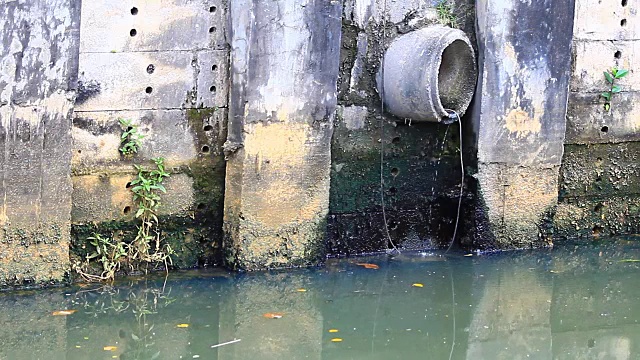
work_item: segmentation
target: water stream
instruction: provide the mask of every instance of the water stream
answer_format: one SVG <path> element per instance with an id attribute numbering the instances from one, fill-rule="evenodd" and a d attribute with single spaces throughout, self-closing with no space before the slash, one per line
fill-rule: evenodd
<path id="1" fill-rule="evenodd" d="M 639 359 L 640 352 L 640 261 L 640 244 L 634 239 L 619 239 L 580 247 L 566 245 L 556 249 L 467 256 L 463 254 L 413 253 L 391 256 L 330 260 L 323 268 L 235 275 L 222 270 L 173 272 L 167 278 L 127 279 L 110 286 L 87 284 L 41 291 L 1 292 L 0 359 L 11 359 L 398 359 Z M 59 310 L 69 310 L 69 315 L 52 315 Z"/>

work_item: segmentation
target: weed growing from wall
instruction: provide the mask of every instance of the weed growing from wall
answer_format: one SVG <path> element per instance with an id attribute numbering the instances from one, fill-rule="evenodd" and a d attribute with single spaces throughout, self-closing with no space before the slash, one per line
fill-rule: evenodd
<path id="1" fill-rule="evenodd" d="M 438 19 L 441 24 L 447 26 L 454 28 L 458 27 L 458 21 L 457 17 L 454 13 L 454 6 L 446 0 L 439 0 L 436 6 L 436 10 Z"/>
<path id="2" fill-rule="evenodd" d="M 164 263 L 166 269 L 171 260 L 170 256 L 173 252 L 169 244 L 161 244 L 160 234 L 157 229 L 158 223 L 157 210 L 161 203 L 160 193 L 166 193 L 166 189 L 162 184 L 165 178 L 171 176 L 165 169 L 163 158 L 153 158 L 155 168 L 150 170 L 144 168 L 138 165 L 134 165 L 138 173 L 136 179 L 131 182 L 134 202 L 139 206 L 134 217 L 141 220 L 136 237 L 129 247 L 128 257 L 130 261 L 149 263 Z"/>
<path id="3" fill-rule="evenodd" d="M 613 94 L 621 92 L 621 87 L 615 84 L 616 80 L 620 79 L 627 75 L 629 71 L 624 69 L 613 68 L 609 71 L 603 72 L 606 80 L 609 83 L 610 87 L 609 91 L 602 92 L 600 96 L 604 98 L 605 102 L 604 107 L 605 111 L 609 111 L 611 107 L 611 102 Z"/>
<path id="4" fill-rule="evenodd" d="M 166 193 L 163 181 L 171 175 L 166 171 L 163 158 L 153 158 L 153 162 L 155 166 L 149 169 L 139 165 L 133 165 L 137 171 L 136 178 L 130 183 L 134 201 L 137 206 L 135 216 L 140 222 L 138 226 L 135 238 L 129 242 L 96 234 L 88 238 L 89 244 L 93 247 L 93 251 L 88 254 L 84 261 L 77 262 L 73 267 L 78 274 L 88 281 L 111 281 L 124 265 L 133 271 L 147 270 L 149 266 L 163 264 L 167 270 L 172 261 L 171 257 L 174 253 L 171 247 L 161 241 L 160 231 L 158 229 L 159 222 L 157 214 L 158 209 L 161 204 L 161 194 Z M 92 261 L 98 262 L 103 266 L 99 274 L 92 273 L 90 263 Z"/>
<path id="5" fill-rule="evenodd" d="M 145 137 L 139 133 L 137 125 L 133 124 L 131 120 L 119 118 L 118 120 L 120 124 L 122 131 L 119 150 L 122 155 L 126 158 L 130 158 L 137 153 L 141 144 L 141 140 Z"/>
<path id="6" fill-rule="evenodd" d="M 130 187 L 133 194 L 133 200 L 137 207 L 134 217 L 140 221 L 134 239 L 128 242 L 112 237 L 107 237 L 100 234 L 95 234 L 87 239 L 93 250 L 81 261 L 74 264 L 73 268 L 84 278 L 89 281 L 102 281 L 113 280 L 124 264 L 131 271 L 147 270 L 149 265 L 163 264 L 166 270 L 172 262 L 171 257 L 173 251 L 169 245 L 162 243 L 158 229 L 158 223 L 157 211 L 161 203 L 161 194 L 166 193 L 163 181 L 171 175 L 166 171 L 163 158 L 153 158 L 153 162 L 155 166 L 150 169 L 134 164 L 137 174 Z M 140 148 L 143 135 L 138 132 L 138 128 L 131 120 L 119 118 L 118 121 L 122 129 L 119 152 L 126 158 L 131 158 Z M 102 266 L 99 274 L 95 274 L 96 270 L 91 270 L 90 261 L 99 262 Z"/>

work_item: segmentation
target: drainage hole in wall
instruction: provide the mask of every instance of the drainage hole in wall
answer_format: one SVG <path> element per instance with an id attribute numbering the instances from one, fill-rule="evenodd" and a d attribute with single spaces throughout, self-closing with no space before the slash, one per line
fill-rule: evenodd
<path id="1" fill-rule="evenodd" d="M 602 126 L 601 131 L 603 133 L 607 133 L 609 130 L 608 126 L 604 125 L 606 126 Z"/>
<path id="2" fill-rule="evenodd" d="M 133 37 L 137 35 L 137 30 L 135 29 L 131 29 L 130 32 L 130 36 Z"/>
<path id="3" fill-rule="evenodd" d="M 399 169 L 394 167 L 394 168 L 391 169 L 391 175 L 395 177 L 399 174 Z"/>
<path id="4" fill-rule="evenodd" d="M 204 203 L 199 203 L 198 205 L 197 203 L 196 209 L 199 210 L 204 210 L 206 206 L 205 205 Z"/>
<path id="5" fill-rule="evenodd" d="M 131 207 L 129 206 L 125 206 L 123 210 L 123 212 L 126 216 L 127 215 L 131 212 Z"/>
<path id="6" fill-rule="evenodd" d="M 155 66 L 152 64 L 150 64 L 148 65 L 146 70 L 148 74 L 153 74 L 155 71 Z"/>
<path id="7" fill-rule="evenodd" d="M 621 5 L 624 6 L 622 7 L 627 6 L 628 2 L 628 0 L 622 0 Z"/>
<path id="8" fill-rule="evenodd" d="M 394 137 L 392 140 L 392 144 L 398 144 L 400 141 L 400 137 Z"/>
<path id="9" fill-rule="evenodd" d="M 208 145 L 203 145 L 201 149 L 202 153 L 209 153 L 210 149 Z"/>
<path id="10" fill-rule="evenodd" d="M 211 70 L 213 71 L 217 71 L 218 67 L 218 66 L 214 64 L 213 66 L 212 64 Z"/>
<path id="11" fill-rule="evenodd" d="M 592 231 L 592 235 L 595 237 L 599 236 L 602 232 L 604 229 L 600 226 L 597 225 L 593 227 Z"/>
<path id="12" fill-rule="evenodd" d="M 213 33 L 217 30 L 216 27 L 210 27 L 209 29 L 209 33 Z"/>
<path id="13" fill-rule="evenodd" d="M 388 223 L 389 230 L 394 230 L 398 229 L 399 223 L 393 220 L 389 220 Z"/>
<path id="14" fill-rule="evenodd" d="M 213 126 L 211 125 L 205 125 L 203 128 L 204 131 L 209 131 L 213 130 Z"/>
<path id="15" fill-rule="evenodd" d="M 614 57 L 617 59 L 620 59 L 622 55 L 621 51 L 617 51 L 614 53 Z"/>
<path id="16" fill-rule="evenodd" d="M 147 94 L 151 94 L 153 92 L 153 88 L 151 87 L 146 87 L 145 91 Z"/>
<path id="17" fill-rule="evenodd" d="M 131 182 L 127 182 L 126 186 L 124 186 L 128 189 L 130 189 L 132 187 L 132 183 Z"/>
<path id="18" fill-rule="evenodd" d="M 209 92 L 215 93 L 217 89 L 216 90 L 216 86 L 211 86 L 209 90 L 211 91 Z"/>
<path id="19" fill-rule="evenodd" d="M 211 13 L 215 13 L 217 9 L 217 7 L 216 6 L 212 6 L 209 8 L 209 12 Z"/>
<path id="20" fill-rule="evenodd" d="M 132 15 L 137 15 L 138 13 L 138 8 L 136 7 L 132 7 L 130 11 Z"/>
<path id="21" fill-rule="evenodd" d="M 626 19 L 622 19 L 620 22 L 620 25 L 623 27 L 627 25 L 627 21 Z"/>

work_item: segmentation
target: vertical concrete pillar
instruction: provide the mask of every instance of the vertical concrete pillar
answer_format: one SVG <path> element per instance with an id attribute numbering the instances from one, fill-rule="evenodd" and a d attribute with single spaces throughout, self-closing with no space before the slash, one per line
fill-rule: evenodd
<path id="1" fill-rule="evenodd" d="M 71 153 L 71 125 L 70 116 L 73 109 L 74 91 L 77 73 L 78 51 L 79 0 L 19 0 L 0 3 L 0 263 L 0 286 L 28 284 L 33 285 L 62 280 L 69 265 L 68 254 L 71 200 L 70 163 Z"/>
<path id="2" fill-rule="evenodd" d="M 341 2 L 318 0 L 280 0 L 267 2 L 258 0 L 238 0 L 230 3 L 231 81 L 228 134 L 225 150 L 228 159 L 226 180 L 224 221 L 226 262 L 232 267 L 251 270 L 278 267 L 303 266 L 317 263 L 323 255 L 326 217 L 329 202 L 330 144 L 333 129 L 332 122 L 336 105 L 336 84 L 338 75 L 341 34 Z"/>
<path id="3" fill-rule="evenodd" d="M 495 239 L 495 245 L 501 248 L 518 248 L 545 245 L 539 228 L 557 203 L 558 174 L 563 152 L 568 88 L 570 76 L 574 1 L 524 2 L 517 0 L 477 0 L 477 34 L 479 49 L 480 74 L 473 117 L 477 146 L 479 201 L 486 226 L 478 226 L 480 238 L 486 240 L 487 235 Z"/>

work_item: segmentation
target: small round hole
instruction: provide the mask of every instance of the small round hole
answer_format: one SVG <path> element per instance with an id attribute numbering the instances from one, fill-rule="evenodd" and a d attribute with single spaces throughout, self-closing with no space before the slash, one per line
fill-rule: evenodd
<path id="1" fill-rule="evenodd" d="M 621 51 L 617 51 L 614 53 L 614 57 L 617 59 L 620 59 L 622 55 Z"/>
<path id="2" fill-rule="evenodd" d="M 216 30 L 216 27 L 210 27 L 209 29 L 209 33 L 213 33 L 216 32 L 217 28 Z"/>
<path id="3" fill-rule="evenodd" d="M 153 74 L 155 71 L 155 66 L 152 64 L 150 64 L 148 65 L 146 70 L 148 74 Z"/>
<path id="4" fill-rule="evenodd" d="M 136 7 L 132 7 L 130 11 L 132 15 L 137 15 L 138 13 L 138 8 Z"/>
<path id="5" fill-rule="evenodd" d="M 209 90 L 211 91 L 209 92 L 215 93 L 217 89 L 216 86 L 211 86 Z"/>
<path id="6" fill-rule="evenodd" d="M 213 130 L 213 126 L 211 125 L 205 125 L 203 128 L 204 131 L 209 131 Z"/>
<path id="7" fill-rule="evenodd" d="M 137 34 L 137 30 L 135 29 L 131 29 L 130 31 L 130 35 L 131 37 L 135 37 Z"/>
<path id="8" fill-rule="evenodd" d="M 129 206 L 125 206 L 123 210 L 123 212 L 126 216 L 127 215 L 131 212 L 131 207 Z"/>
<path id="9" fill-rule="evenodd" d="M 214 64 L 213 66 L 212 64 L 211 70 L 213 71 L 217 71 L 218 67 L 218 66 Z"/>
<path id="10" fill-rule="evenodd" d="M 626 19 L 622 19 L 620 22 L 620 25 L 623 27 L 627 25 L 627 21 Z"/>
<path id="11" fill-rule="evenodd" d="M 602 126 L 601 131 L 603 133 L 607 133 L 609 130 L 608 126 L 604 125 L 606 126 Z"/>
<path id="12" fill-rule="evenodd" d="M 391 187 L 390 189 L 389 187 L 389 192 L 391 195 L 395 195 L 397 192 L 397 188 L 393 187 Z"/>
<path id="13" fill-rule="evenodd" d="M 622 0 L 621 3 L 621 4 L 623 7 L 628 5 L 628 0 Z"/>
<path id="14" fill-rule="evenodd" d="M 394 167 L 394 168 L 391 169 L 391 175 L 395 177 L 399 174 L 399 169 Z"/>
<path id="15" fill-rule="evenodd" d="M 215 13 L 217 11 L 217 7 L 216 6 L 212 6 L 209 8 L 209 12 L 211 13 Z"/>
<path id="16" fill-rule="evenodd" d="M 146 87 L 145 91 L 147 94 L 151 94 L 153 92 L 153 88 L 151 87 Z"/>
<path id="17" fill-rule="evenodd" d="M 206 204 L 200 203 L 198 205 L 197 203 L 196 209 L 199 210 L 204 210 L 206 206 L 204 205 Z"/>
<path id="18" fill-rule="evenodd" d="M 82 150 L 78 149 L 80 150 L 77 150 L 77 153 L 80 154 L 82 153 Z"/>
<path id="19" fill-rule="evenodd" d="M 129 181 L 126 185 L 127 190 L 128 189 L 132 187 L 131 181 L 130 183 Z"/>
<path id="20" fill-rule="evenodd" d="M 395 137 L 392 139 L 392 143 L 394 144 L 398 144 L 400 141 L 400 137 Z"/>
<path id="21" fill-rule="evenodd" d="M 208 145 L 203 145 L 201 149 L 202 153 L 209 153 L 210 149 Z"/>
<path id="22" fill-rule="evenodd" d="M 596 237 L 600 236 L 602 232 L 605 229 L 600 226 L 597 225 L 593 227 L 592 232 L 593 236 Z"/>

